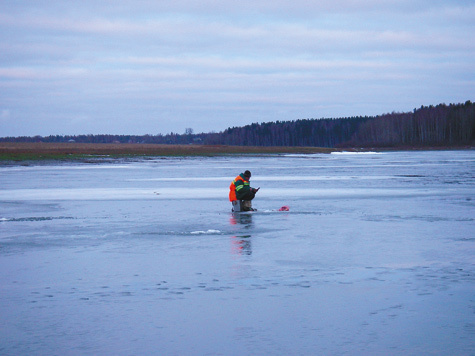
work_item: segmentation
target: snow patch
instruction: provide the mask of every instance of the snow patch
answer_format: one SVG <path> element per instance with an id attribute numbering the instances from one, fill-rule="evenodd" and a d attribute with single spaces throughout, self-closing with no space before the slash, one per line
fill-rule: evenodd
<path id="1" fill-rule="evenodd" d="M 194 231 L 190 233 L 194 235 L 207 234 L 219 234 L 222 232 L 219 230 L 210 229 L 206 231 L 199 230 L 201 231 Z"/>
<path id="2" fill-rule="evenodd" d="M 367 155 L 384 154 L 381 152 L 367 151 L 363 152 L 345 151 L 341 151 L 343 152 L 331 152 L 331 154 L 338 155 Z"/>

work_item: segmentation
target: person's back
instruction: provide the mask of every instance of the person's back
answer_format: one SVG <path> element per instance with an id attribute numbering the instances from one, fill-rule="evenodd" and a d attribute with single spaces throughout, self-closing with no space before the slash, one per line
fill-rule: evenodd
<path id="1" fill-rule="evenodd" d="M 251 188 L 250 183 L 251 172 L 247 169 L 245 172 L 240 174 L 231 182 L 230 186 L 229 199 L 231 202 L 238 201 L 242 201 L 241 207 L 243 211 L 248 211 L 253 210 L 251 201 L 254 199 L 255 195 L 260 188 Z M 235 203 L 232 204 L 235 205 Z"/>

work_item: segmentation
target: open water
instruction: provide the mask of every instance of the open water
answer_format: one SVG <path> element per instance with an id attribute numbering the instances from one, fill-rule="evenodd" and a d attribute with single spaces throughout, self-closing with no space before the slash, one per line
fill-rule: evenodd
<path id="1" fill-rule="evenodd" d="M 435 151 L 316 155 L 244 156 L 206 158 L 162 158 L 82 163 L 46 163 L 0 166 L 0 355 L 475 355 L 475 160 L 474 151 Z M 246 168 L 252 171 L 251 186 L 262 187 L 253 203 L 256 212 L 233 214 L 227 197 L 229 182 Z M 288 212 L 276 211 L 285 204 L 291 208 Z"/>

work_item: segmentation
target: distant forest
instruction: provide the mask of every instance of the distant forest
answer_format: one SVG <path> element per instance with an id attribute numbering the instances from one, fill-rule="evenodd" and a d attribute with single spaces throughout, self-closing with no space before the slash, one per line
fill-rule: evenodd
<path id="1" fill-rule="evenodd" d="M 44 137 L 40 136 L 30 137 L 0 137 L 0 142 L 67 142 L 90 143 L 133 143 L 178 144 L 228 145 L 247 146 L 303 146 L 326 147 L 413 147 L 474 145 L 475 139 L 475 103 L 468 101 L 463 104 L 442 104 L 435 106 L 424 106 L 407 113 L 393 113 L 375 116 L 365 116 L 331 119 L 305 119 L 293 121 L 277 121 L 229 128 L 219 133 L 214 132 L 194 134 L 192 129 L 187 129 L 184 134 L 171 133 L 164 135 L 85 135 L 67 136 L 57 135 Z"/>

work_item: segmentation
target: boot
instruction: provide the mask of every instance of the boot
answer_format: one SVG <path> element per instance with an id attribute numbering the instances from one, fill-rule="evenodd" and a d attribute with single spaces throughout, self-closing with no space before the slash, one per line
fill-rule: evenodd
<path id="1" fill-rule="evenodd" d="M 242 211 L 254 211 L 254 209 L 252 207 L 252 202 L 248 200 L 242 200 Z"/>

